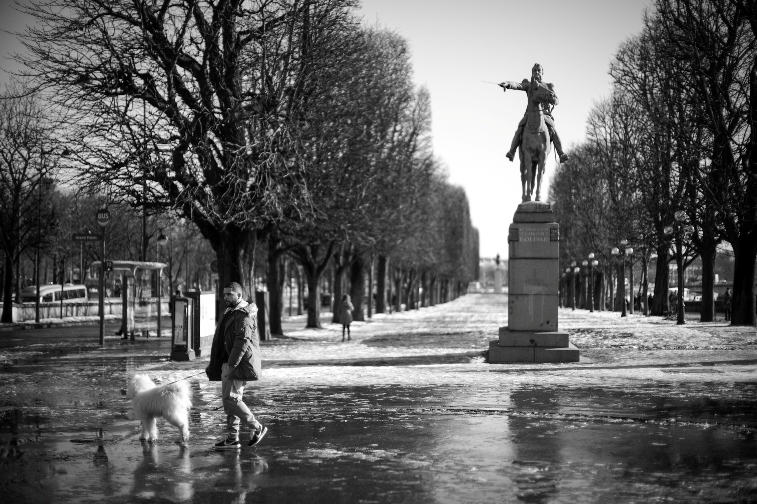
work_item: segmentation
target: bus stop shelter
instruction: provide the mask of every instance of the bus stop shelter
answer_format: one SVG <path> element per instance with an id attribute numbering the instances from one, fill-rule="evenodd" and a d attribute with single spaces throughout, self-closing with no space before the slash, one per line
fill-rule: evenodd
<path id="1" fill-rule="evenodd" d="M 149 320 L 152 314 L 152 306 L 154 301 L 157 320 L 156 328 L 157 336 L 161 336 L 162 297 L 161 286 L 162 270 L 167 267 L 166 263 L 137 261 L 114 260 L 105 262 L 106 275 L 114 274 L 119 276 L 121 282 L 122 316 L 122 322 L 119 334 L 126 338 L 130 336 L 133 339 L 137 330 L 135 322 L 135 316 L 138 311 Z M 100 270 L 100 261 L 94 261 L 91 266 L 92 277 L 96 277 Z M 150 278 L 153 273 L 157 275 L 154 294 Z M 148 334 L 149 328 L 141 328 L 144 335 Z"/>

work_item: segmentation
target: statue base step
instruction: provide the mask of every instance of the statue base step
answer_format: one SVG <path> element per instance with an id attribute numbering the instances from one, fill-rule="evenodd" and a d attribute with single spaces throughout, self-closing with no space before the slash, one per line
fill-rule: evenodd
<path id="1" fill-rule="evenodd" d="M 580 362 L 579 349 L 569 342 L 567 332 L 510 331 L 507 327 L 501 327 L 499 339 L 490 342 L 488 362 L 493 364 L 498 363 L 549 363 Z"/>

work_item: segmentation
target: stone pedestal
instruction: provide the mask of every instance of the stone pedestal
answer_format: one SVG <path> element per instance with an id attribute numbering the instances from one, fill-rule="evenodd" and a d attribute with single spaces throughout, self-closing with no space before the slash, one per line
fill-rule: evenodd
<path id="1" fill-rule="evenodd" d="M 519 205 L 509 228 L 508 309 L 508 327 L 500 328 L 499 339 L 490 342 L 489 363 L 520 362 L 579 362 L 579 350 L 568 341 L 568 334 L 558 331 L 559 260 L 559 226 L 555 221 L 550 204 L 539 202 L 526 202 Z"/>

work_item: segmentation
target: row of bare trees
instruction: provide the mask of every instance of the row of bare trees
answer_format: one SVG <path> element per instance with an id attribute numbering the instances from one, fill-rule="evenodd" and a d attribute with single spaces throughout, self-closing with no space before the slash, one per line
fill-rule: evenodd
<path id="1" fill-rule="evenodd" d="M 250 280 L 259 244 L 265 246 L 273 310 L 280 302 L 284 257 L 295 257 L 306 274 L 309 289 L 308 326 L 319 326 L 318 281 L 332 261 L 337 275 L 348 275 L 352 297 L 363 298 L 367 266 L 376 258 L 378 284 L 393 275 L 403 276 L 402 286 L 426 284 L 425 292 L 438 292 L 431 283 L 442 282 L 448 292 L 461 292 L 461 285 L 474 278 L 478 243 L 463 190 L 450 186 L 430 147 L 430 101 L 427 91 L 413 87 L 409 51 L 405 40 L 390 31 L 362 27 L 350 0 L 40 0 L 31 8 L 19 7 L 38 21 L 21 35 L 27 50 L 16 57 L 24 66 L 20 76 L 62 123 L 53 136 L 67 151 L 59 163 L 70 178 L 62 182 L 97 196 L 108 205 L 126 205 L 192 224 L 210 244 L 217 258 L 219 283 Z M 378 285 L 377 310 L 383 310 L 386 289 Z"/>
<path id="2" fill-rule="evenodd" d="M 610 264 L 609 250 L 624 238 L 630 239 L 645 273 L 651 258 L 657 256 L 653 313 L 660 316 L 667 307 L 668 263 L 676 260 L 680 279 L 686 266 L 696 257 L 701 258 L 703 278 L 702 321 L 713 320 L 714 267 L 717 248 L 727 241 L 736 259 L 733 283 L 733 325 L 755 325 L 755 265 L 757 258 L 757 23 L 757 4 L 741 0 L 655 0 L 645 15 L 643 32 L 622 44 L 609 68 L 615 84 L 611 96 L 595 105 L 587 123 L 587 141 L 574 149 L 572 160 L 561 167 L 553 180 L 550 196 L 560 215 L 564 245 L 561 251 L 565 262 L 594 250 L 604 265 Z"/>

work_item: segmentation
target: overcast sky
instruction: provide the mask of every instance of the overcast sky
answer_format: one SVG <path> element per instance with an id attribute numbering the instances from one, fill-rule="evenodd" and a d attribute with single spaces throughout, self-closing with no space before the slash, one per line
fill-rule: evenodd
<path id="1" fill-rule="evenodd" d="M 480 253 L 482 257 L 507 256 L 508 227 L 522 195 L 518 165 L 504 158 L 526 106 L 525 92 L 503 91 L 500 87 L 480 81 L 519 81 L 530 76 L 531 67 L 538 61 L 544 68 L 544 81 L 553 83 L 560 102 L 554 109 L 556 127 L 566 150 L 585 139 L 585 121 L 593 103 L 608 96 L 610 91 L 609 64 L 620 43 L 641 31 L 643 10 L 651 0 L 542 0 L 538 2 L 495 0 L 363 0 L 362 13 L 365 23 L 389 28 L 404 36 L 410 43 L 416 83 L 429 88 L 432 104 L 434 151 L 447 167 L 451 183 L 464 187 L 469 200 L 473 223 L 480 231 Z M 0 68 L 11 68 L 5 55 L 18 46 L 14 36 L 6 32 L 22 29 L 26 21 L 12 10 L 12 0 L 0 0 L 0 45 L 2 56 Z M 546 200 L 550 176 L 556 161 L 551 154 L 541 198 Z M 0 82 L 7 82 L 7 74 L 0 72 Z"/>
<path id="2" fill-rule="evenodd" d="M 428 86 L 432 101 L 434 150 L 447 166 L 451 182 L 465 188 L 469 201 L 473 223 L 480 231 L 480 253 L 482 257 L 507 256 L 508 227 L 522 195 L 518 162 L 510 163 L 505 157 L 514 133 L 526 107 L 526 94 L 519 91 L 503 92 L 501 88 L 480 81 L 519 81 L 530 76 L 531 67 L 538 61 L 544 68 L 544 81 L 553 83 L 560 102 L 553 112 L 558 133 L 565 149 L 585 140 L 585 122 L 593 103 L 608 96 L 610 91 L 609 64 L 620 43 L 641 31 L 643 11 L 649 0 L 542 0 L 538 2 L 493 0 L 442 1 L 436 0 L 363 0 L 362 10 L 366 23 L 390 28 L 404 36 L 410 43 L 417 84 Z M 546 170 L 547 183 L 543 186 L 542 201 L 546 200 L 549 174 L 554 170 L 555 160 L 552 152 Z"/>

